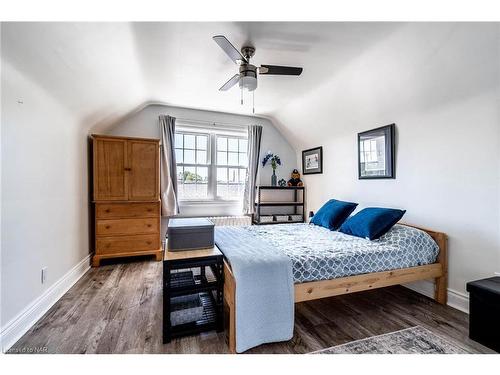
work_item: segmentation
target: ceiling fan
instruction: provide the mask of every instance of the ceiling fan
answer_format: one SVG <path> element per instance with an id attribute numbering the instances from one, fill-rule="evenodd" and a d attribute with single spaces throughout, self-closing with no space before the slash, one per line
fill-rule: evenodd
<path id="1" fill-rule="evenodd" d="M 302 72 L 302 67 L 296 67 L 269 65 L 262 65 L 259 67 L 250 64 L 250 59 L 255 55 L 255 48 L 251 46 L 245 46 L 241 48 L 241 53 L 233 46 L 225 36 L 218 35 L 213 37 L 213 40 L 217 43 L 233 62 L 239 65 L 239 73 L 230 78 L 219 90 L 224 91 L 228 90 L 238 83 L 241 89 L 246 89 L 249 91 L 254 91 L 257 87 L 257 74 L 264 75 L 284 75 L 299 76 Z"/>

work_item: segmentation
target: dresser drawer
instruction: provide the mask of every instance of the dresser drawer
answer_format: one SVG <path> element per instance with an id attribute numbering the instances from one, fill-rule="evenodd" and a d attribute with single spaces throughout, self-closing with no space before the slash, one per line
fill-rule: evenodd
<path id="1" fill-rule="evenodd" d="M 144 251 L 152 251 L 160 249 L 160 239 L 158 234 L 153 235 L 142 235 L 130 236 L 108 237 L 96 238 L 96 255 L 104 255 L 124 253 L 132 253 Z"/>
<path id="2" fill-rule="evenodd" d="M 148 234 L 159 233 L 159 218 L 142 218 L 140 219 L 119 219 L 97 220 L 96 225 L 96 235 L 99 236 L 120 235 L 135 234 Z"/>
<path id="3" fill-rule="evenodd" d="M 96 203 L 96 218 L 101 219 L 125 218 L 160 217 L 160 202 L 148 202 L 146 203 Z"/>

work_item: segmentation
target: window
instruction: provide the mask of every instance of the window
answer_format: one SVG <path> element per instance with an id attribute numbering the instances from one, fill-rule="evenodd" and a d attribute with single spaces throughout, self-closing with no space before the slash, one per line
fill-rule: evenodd
<path id="1" fill-rule="evenodd" d="M 208 182 L 209 138 L 209 134 L 175 133 L 175 149 L 177 166 L 178 186 L 178 192 L 180 199 L 208 199 Z"/>
<path id="2" fill-rule="evenodd" d="M 175 149 L 177 166 L 178 186 L 178 195 L 180 200 L 242 200 L 248 164 L 247 155 L 247 138 L 246 133 L 240 132 L 233 134 L 226 132 L 209 129 L 190 129 L 186 127 L 178 127 L 175 136 Z"/>
<path id="3" fill-rule="evenodd" d="M 224 199 L 241 199 L 243 195 L 248 163 L 247 158 L 247 139 L 224 136 L 216 136 L 217 142 L 216 141 L 217 152 L 217 184 L 216 189 L 217 197 Z"/>

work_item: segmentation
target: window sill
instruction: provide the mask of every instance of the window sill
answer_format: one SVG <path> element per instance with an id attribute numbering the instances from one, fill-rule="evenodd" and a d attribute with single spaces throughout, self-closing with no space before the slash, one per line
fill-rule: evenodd
<path id="1" fill-rule="evenodd" d="M 204 206 L 202 205 L 210 206 L 214 205 L 225 206 L 233 206 L 242 205 L 243 202 L 240 200 L 224 200 L 220 199 L 222 200 L 180 200 L 179 203 L 180 206 Z"/>
<path id="2" fill-rule="evenodd" d="M 222 216 L 228 216 L 241 215 L 243 211 L 243 202 L 239 200 L 183 200 L 179 201 L 180 211 L 180 215 L 186 217 L 199 217 Z"/>

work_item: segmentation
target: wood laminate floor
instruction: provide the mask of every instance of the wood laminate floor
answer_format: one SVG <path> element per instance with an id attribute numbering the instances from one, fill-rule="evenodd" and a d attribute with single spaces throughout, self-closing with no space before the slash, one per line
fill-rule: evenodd
<path id="1" fill-rule="evenodd" d="M 11 348 L 12 352 L 25 351 L 30 348 L 46 348 L 48 353 L 227 353 L 225 334 L 212 332 L 176 339 L 168 344 L 162 345 L 162 294 L 161 285 L 162 263 L 148 260 L 110 264 L 92 269 L 85 275 Z M 403 287 L 398 286 L 296 304 L 294 338 L 287 342 L 262 345 L 246 353 L 306 353 L 351 341 L 419 325 L 432 331 L 474 353 L 492 352 L 486 348 L 468 338 L 468 315 L 452 308 L 439 305 L 430 299 Z"/>

